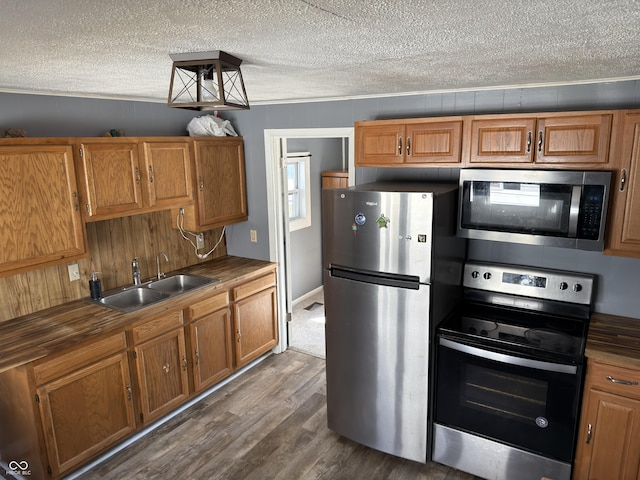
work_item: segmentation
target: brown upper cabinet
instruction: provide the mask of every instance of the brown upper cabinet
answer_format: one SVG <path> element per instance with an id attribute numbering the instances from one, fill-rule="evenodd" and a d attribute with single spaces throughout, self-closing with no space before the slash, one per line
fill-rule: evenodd
<path id="1" fill-rule="evenodd" d="M 445 166 L 449 164 L 459 166 L 461 159 L 462 137 L 462 130 L 463 122 L 461 117 L 447 117 L 410 120 L 367 121 L 355 123 L 355 138 L 356 166 L 398 166 L 413 167 L 423 165 Z"/>
<path id="2" fill-rule="evenodd" d="M 145 140 L 142 144 L 144 153 L 146 180 L 145 184 L 147 188 L 147 201 L 150 206 L 160 208 L 169 208 L 179 204 L 186 204 L 192 201 L 193 197 L 192 190 L 192 179 L 190 153 L 190 144 L 186 141 L 169 141 L 165 142 L 155 140 L 151 141 Z"/>
<path id="3" fill-rule="evenodd" d="M 243 139 L 239 137 L 221 137 L 208 139 L 197 139 L 193 142 L 195 165 L 195 203 L 184 208 L 184 216 L 182 225 L 185 229 L 198 232 L 211 230 L 223 226 L 244 221 L 248 218 L 246 194 L 245 166 L 244 162 Z M 179 210 L 173 209 L 174 218 Z"/>
<path id="4" fill-rule="evenodd" d="M 74 260 L 86 255 L 86 235 L 79 209 L 78 193 L 71 145 L 29 143 L 20 138 L 20 141 L 4 141 L 0 147 L 0 226 L 0 276 L 10 275 L 22 271 Z"/>
<path id="5" fill-rule="evenodd" d="M 81 196 L 86 221 L 102 220 L 150 211 L 170 208 L 177 205 L 183 205 L 192 201 L 192 186 L 191 165 L 188 140 L 164 139 L 160 137 L 154 139 L 136 138 L 115 139 L 111 138 L 85 139 L 78 145 L 78 168 L 83 189 Z"/>
<path id="6" fill-rule="evenodd" d="M 613 112 L 579 112 L 577 113 L 562 113 L 515 115 L 494 115 L 473 117 L 471 123 L 470 155 L 469 160 L 470 165 L 481 164 L 543 164 L 548 167 L 557 164 L 576 164 L 593 166 L 606 165 L 608 161 L 613 116 Z"/>
<path id="7" fill-rule="evenodd" d="M 605 254 L 625 256 L 640 258 L 640 110 L 625 112 L 615 135 L 615 139 L 613 143 L 612 154 L 615 169 L 610 201 L 608 236 L 608 242 L 605 250 Z"/>

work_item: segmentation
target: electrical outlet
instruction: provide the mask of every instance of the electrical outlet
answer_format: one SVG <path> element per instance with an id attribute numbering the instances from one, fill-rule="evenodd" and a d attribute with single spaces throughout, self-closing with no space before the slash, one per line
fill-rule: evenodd
<path id="1" fill-rule="evenodd" d="M 257 243 L 257 230 L 250 230 L 250 241 L 253 243 Z"/>
<path id="2" fill-rule="evenodd" d="M 80 280 L 80 276 L 79 267 L 76 261 L 75 263 L 68 264 L 68 268 L 69 280 L 73 282 L 73 281 L 77 281 Z"/>
<path id="3" fill-rule="evenodd" d="M 203 249 L 204 247 L 204 235 L 205 234 L 201 233 L 197 235 L 196 240 L 197 245 L 197 249 Z"/>
<path id="4" fill-rule="evenodd" d="M 182 216 L 184 215 L 184 208 L 179 208 L 179 215 Z"/>

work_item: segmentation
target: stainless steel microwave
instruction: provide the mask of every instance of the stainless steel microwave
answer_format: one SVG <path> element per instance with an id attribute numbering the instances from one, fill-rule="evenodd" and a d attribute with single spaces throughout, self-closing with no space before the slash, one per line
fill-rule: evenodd
<path id="1" fill-rule="evenodd" d="M 457 230 L 458 236 L 468 238 L 599 251 L 603 251 L 611 172 L 593 171 L 508 170 L 500 169 L 461 169 L 460 174 L 458 218 Z"/>

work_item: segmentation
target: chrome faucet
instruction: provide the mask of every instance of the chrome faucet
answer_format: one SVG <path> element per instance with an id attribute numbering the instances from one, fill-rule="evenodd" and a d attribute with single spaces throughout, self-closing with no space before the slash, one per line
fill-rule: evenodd
<path id="1" fill-rule="evenodd" d="M 164 256 L 165 261 L 169 262 L 168 256 L 163 252 L 161 252 L 156 255 L 157 271 L 157 279 L 159 280 L 167 275 L 161 271 L 160 262 L 160 256 Z"/>
<path id="2" fill-rule="evenodd" d="M 135 257 L 132 262 L 132 276 L 134 285 L 140 285 L 141 283 L 141 274 L 138 259 L 138 257 Z"/>

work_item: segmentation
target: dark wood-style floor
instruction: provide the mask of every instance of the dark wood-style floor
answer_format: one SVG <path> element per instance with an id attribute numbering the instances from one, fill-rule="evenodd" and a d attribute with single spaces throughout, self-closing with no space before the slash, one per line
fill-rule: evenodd
<path id="1" fill-rule="evenodd" d="M 289 350 L 282 354 L 272 356 L 131 445 L 79 477 L 83 480 L 114 479 L 246 480 L 349 479 L 383 480 L 387 479 L 474 480 L 473 476 L 433 463 L 424 465 L 381 453 L 350 441 L 329 430 L 326 425 L 325 360 L 310 355 Z"/>

